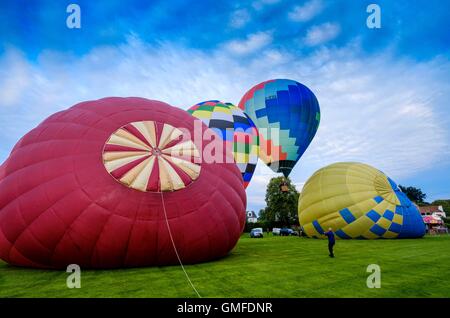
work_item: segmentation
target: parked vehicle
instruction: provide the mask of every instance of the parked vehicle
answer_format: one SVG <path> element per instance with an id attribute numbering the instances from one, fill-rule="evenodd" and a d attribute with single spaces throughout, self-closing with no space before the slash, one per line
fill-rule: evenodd
<path id="1" fill-rule="evenodd" d="M 263 238 L 263 229 L 261 228 L 255 228 L 251 230 L 250 235 L 251 238 Z"/>
<path id="2" fill-rule="evenodd" d="M 272 234 L 275 236 L 280 235 L 280 230 L 282 229 L 278 228 L 273 228 L 272 230 Z"/>
<path id="3" fill-rule="evenodd" d="M 280 235 L 283 236 L 298 236 L 299 234 L 298 232 L 293 230 L 289 228 L 282 228 L 280 231 Z"/>

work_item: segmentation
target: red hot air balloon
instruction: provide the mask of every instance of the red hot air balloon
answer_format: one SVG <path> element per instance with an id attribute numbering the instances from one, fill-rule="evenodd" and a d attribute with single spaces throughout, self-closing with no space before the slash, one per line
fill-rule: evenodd
<path id="1" fill-rule="evenodd" d="M 244 227 L 246 199 L 240 172 L 234 163 L 208 163 L 198 160 L 204 142 L 193 142 L 194 125 L 198 125 L 203 133 L 208 129 L 205 124 L 194 124 L 197 120 L 186 112 L 161 102 L 137 98 L 106 98 L 101 100 L 84 102 L 51 116 L 23 137 L 14 148 L 10 156 L 0 167 L 0 258 L 13 265 L 46 268 L 62 268 L 73 263 L 89 268 L 112 268 L 174 264 L 178 262 L 176 251 L 184 264 L 211 260 L 226 255 L 235 245 Z"/>

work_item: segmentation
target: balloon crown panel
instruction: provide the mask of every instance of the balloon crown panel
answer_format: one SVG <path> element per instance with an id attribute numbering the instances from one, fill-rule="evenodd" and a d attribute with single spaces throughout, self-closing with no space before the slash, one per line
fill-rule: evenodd
<path id="1" fill-rule="evenodd" d="M 151 121 L 131 123 L 122 127 L 111 135 L 104 148 L 103 157 L 105 167 L 112 176 L 124 185 L 142 191 L 172 191 L 182 189 L 198 178 L 201 170 L 200 164 L 193 161 L 200 158 L 200 153 L 192 140 L 184 140 L 182 131 L 170 125 Z"/>

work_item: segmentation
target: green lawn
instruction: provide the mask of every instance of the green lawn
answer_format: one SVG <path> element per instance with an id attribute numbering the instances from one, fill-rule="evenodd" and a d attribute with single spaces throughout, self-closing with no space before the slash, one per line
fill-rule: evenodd
<path id="1" fill-rule="evenodd" d="M 186 270 L 200 294 L 204 297 L 450 297 L 450 236 L 434 237 L 412 240 L 378 240 L 370 241 L 358 240 L 338 241 L 335 249 L 337 258 L 333 259 L 328 258 L 326 241 L 294 237 L 266 237 L 262 239 L 251 239 L 244 235 L 236 247 L 228 257 L 217 261 L 195 265 L 186 266 Z M 67 289 L 66 284 L 67 273 L 60 271 L 39 270 L 16 268 L 0 262 L 0 297 L 196 297 L 179 266 L 117 270 L 90 270 L 82 271 L 82 289 Z M 381 266 L 381 289 L 370 289 L 366 287 L 367 266 L 374 263 Z"/>

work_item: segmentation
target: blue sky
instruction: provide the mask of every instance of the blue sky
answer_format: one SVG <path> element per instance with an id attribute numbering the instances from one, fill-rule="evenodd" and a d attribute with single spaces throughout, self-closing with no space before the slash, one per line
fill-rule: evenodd
<path id="1" fill-rule="evenodd" d="M 309 86 L 317 95 L 322 111 L 322 122 L 316 137 L 291 176 L 300 189 L 309 176 L 317 169 L 332 162 L 349 160 L 369 163 L 384 171 L 399 183 L 421 187 L 429 195 L 429 199 L 450 198 L 450 117 L 448 113 L 450 96 L 450 32 L 448 26 L 450 3 L 436 0 L 418 1 L 335 1 L 315 0 L 299 1 L 277 0 L 229 1 L 27 1 L 3 1 L 0 5 L 0 77 L 0 163 L 6 158 L 17 140 L 53 112 L 64 109 L 80 101 L 108 96 L 139 96 L 162 100 L 185 109 L 200 101 L 214 99 L 237 103 L 242 95 L 254 84 L 272 78 L 292 78 Z M 264 206 L 264 187 L 274 174 L 260 163 L 253 181 L 248 190 L 249 209 L 258 210 Z M 366 25 L 366 8 L 372 2 L 381 6 L 382 29 L 368 29 Z M 81 29 L 67 29 L 66 24 L 66 8 L 71 2 L 81 6 Z"/>

